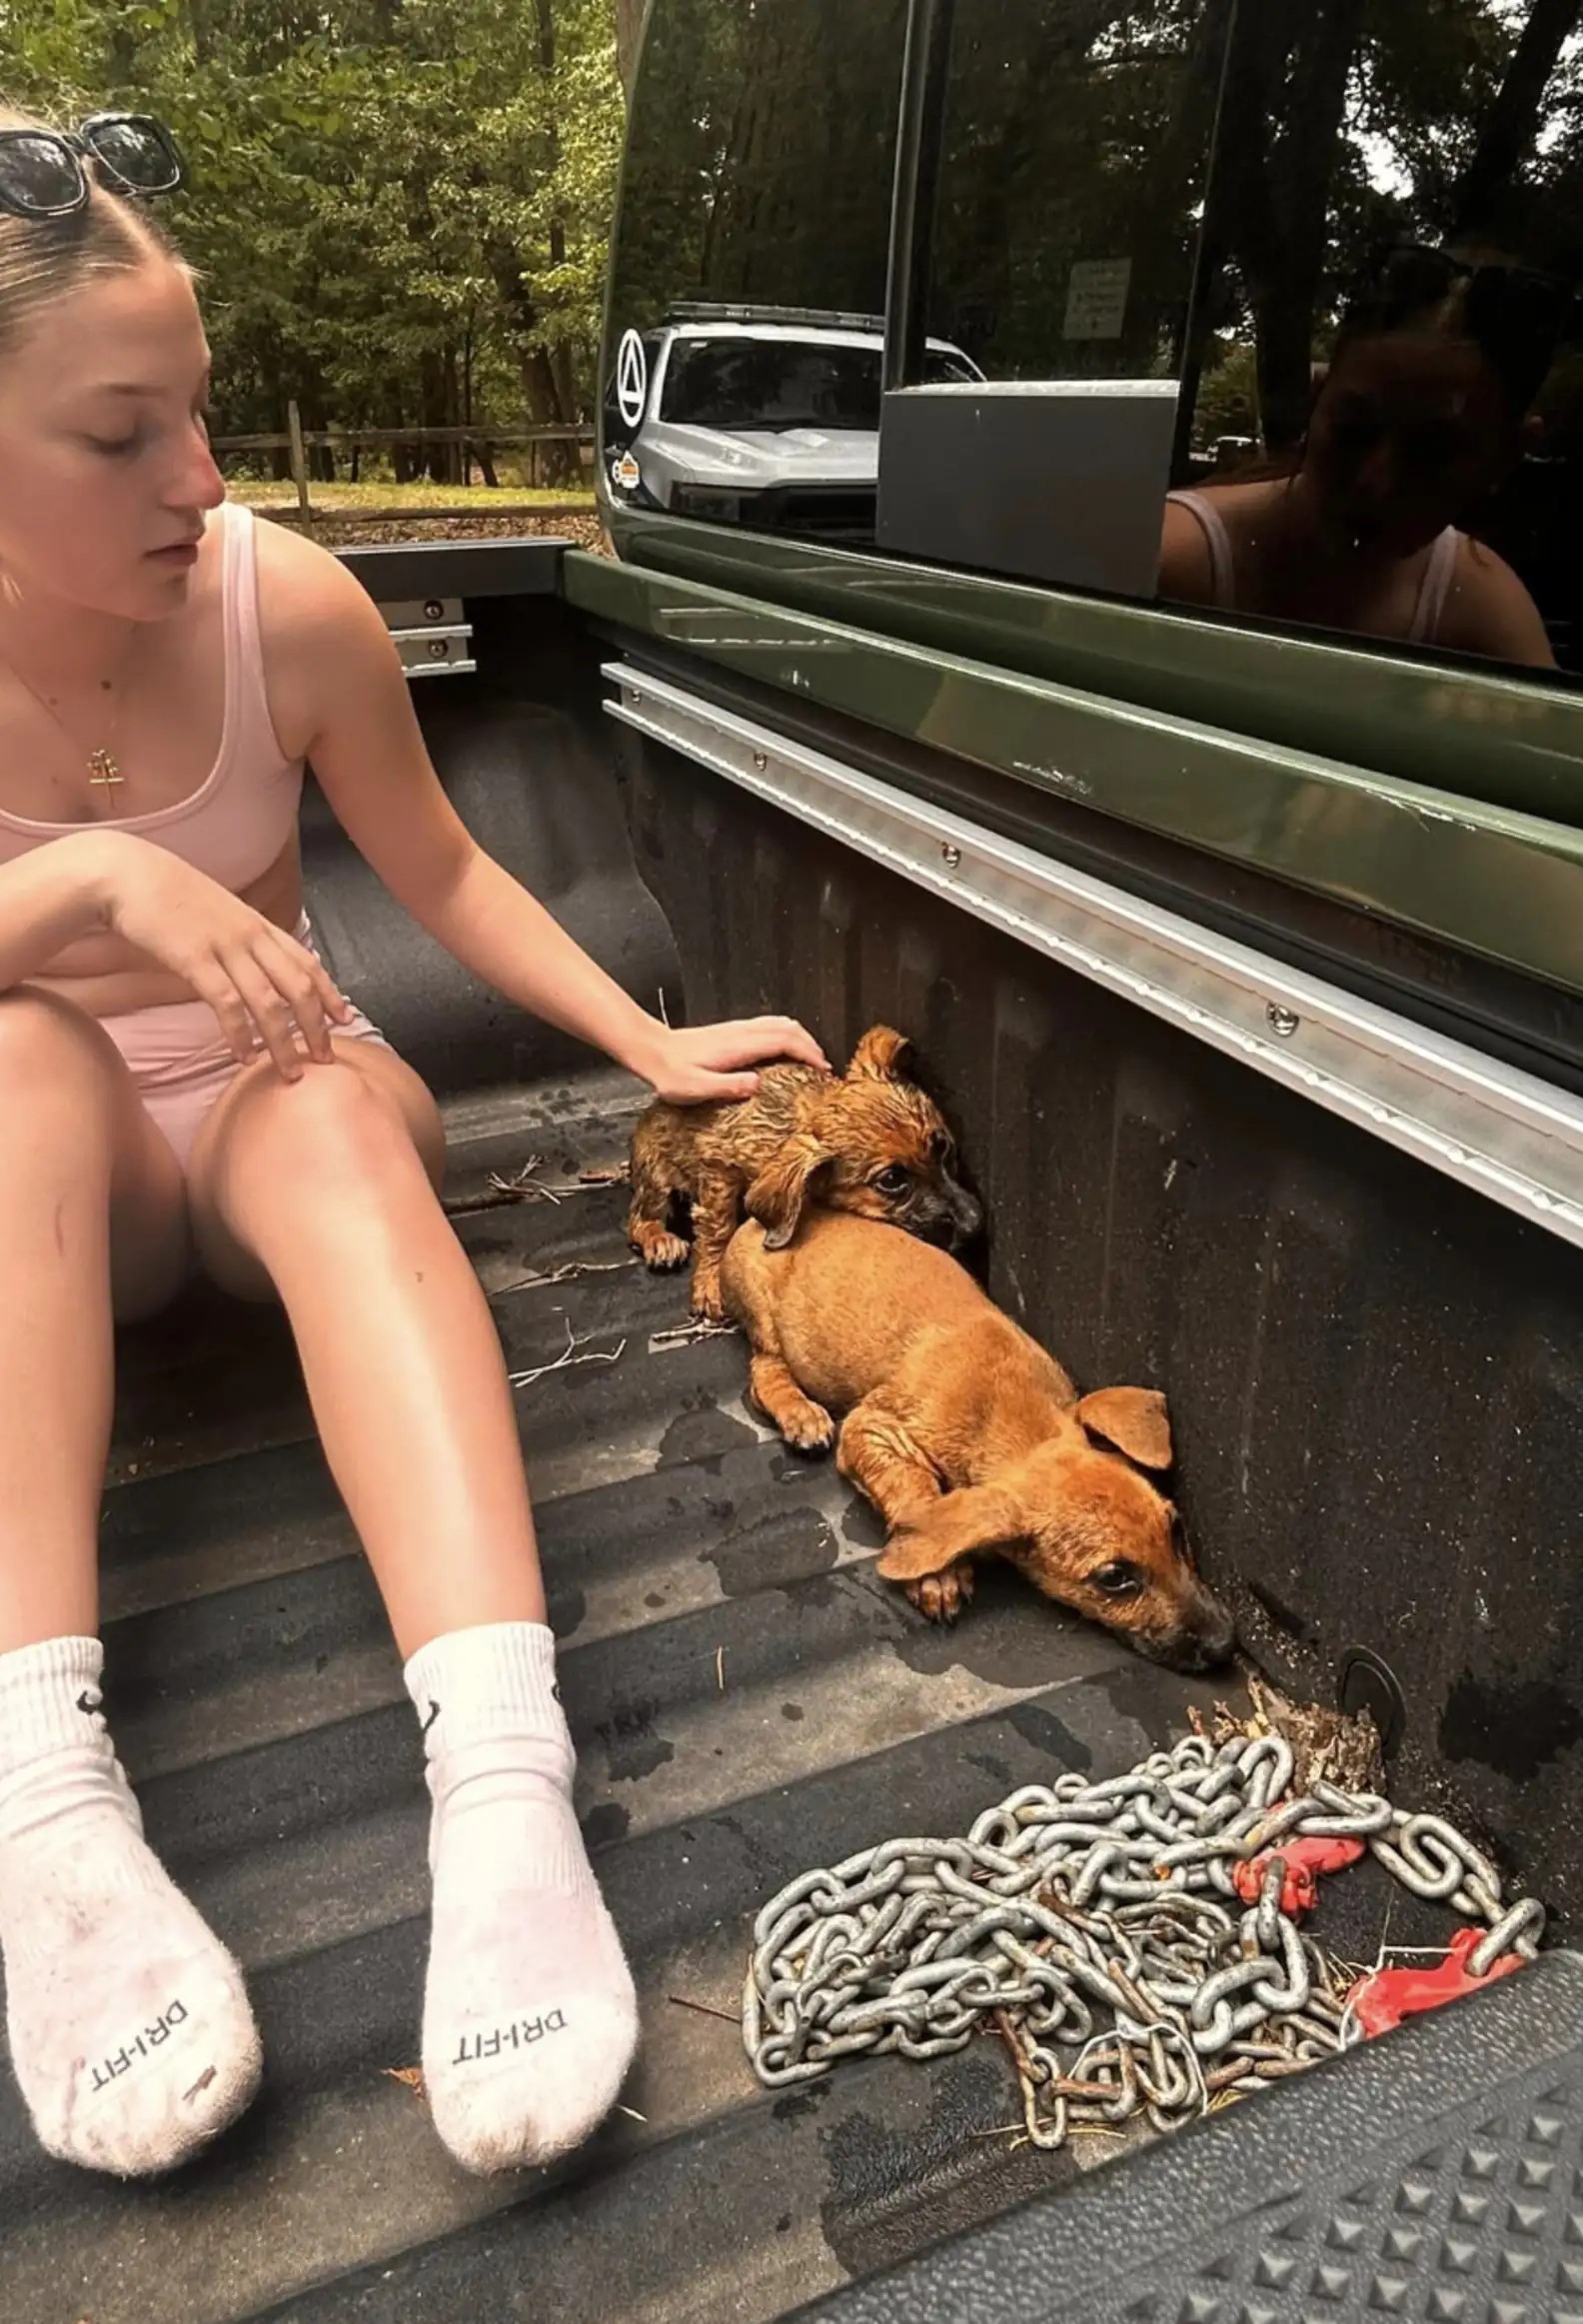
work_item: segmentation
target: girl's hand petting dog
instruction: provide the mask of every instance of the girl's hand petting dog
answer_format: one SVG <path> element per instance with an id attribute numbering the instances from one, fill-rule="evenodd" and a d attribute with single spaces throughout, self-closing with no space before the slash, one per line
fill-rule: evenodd
<path id="1" fill-rule="evenodd" d="M 794 1020 L 785 1017 L 763 1017 L 686 1029 L 656 1028 L 652 1053 L 634 1064 L 662 1100 L 677 1105 L 716 1104 L 754 1097 L 759 1087 L 758 1065 L 791 1062 L 828 1071 L 826 1058 L 813 1037 Z"/>

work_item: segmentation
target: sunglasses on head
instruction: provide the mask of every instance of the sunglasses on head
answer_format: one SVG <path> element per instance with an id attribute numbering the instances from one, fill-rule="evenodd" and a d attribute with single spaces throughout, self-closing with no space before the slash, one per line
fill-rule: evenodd
<path id="1" fill-rule="evenodd" d="M 0 130 L 0 209 L 27 219 L 63 218 L 84 209 L 90 199 L 89 165 L 109 191 L 122 196 L 150 197 L 174 192 L 184 181 L 183 163 L 169 131 L 151 115 L 103 112 L 84 121 L 75 133 L 26 128 Z"/>
<path id="2" fill-rule="evenodd" d="M 1575 287 L 1564 278 L 1538 269 L 1507 262 L 1464 260 L 1440 247 L 1407 244 L 1397 246 L 1388 265 L 1389 289 L 1407 304 L 1415 295 L 1444 296 L 1459 285 L 1464 291 L 1469 322 L 1475 329 L 1516 324 L 1560 330 L 1570 321 L 1575 299 Z"/>

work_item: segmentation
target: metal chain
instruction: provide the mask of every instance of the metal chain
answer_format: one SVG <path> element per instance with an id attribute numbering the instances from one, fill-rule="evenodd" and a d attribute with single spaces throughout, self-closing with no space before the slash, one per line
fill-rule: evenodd
<path id="1" fill-rule="evenodd" d="M 1234 1885 L 1234 1868 L 1294 1837 L 1359 1837 L 1401 1885 L 1489 1927 L 1467 1963 L 1480 1976 L 1503 1954 L 1536 1952 L 1546 1916 L 1536 1899 L 1505 1900 L 1496 1867 L 1446 1821 L 1320 1781 L 1292 1800 L 1293 1750 L 1278 1735 L 1216 1744 L 1193 1735 L 1120 1776 L 1092 1784 L 1076 1773 L 1022 1788 L 978 1817 L 965 1838 L 893 1838 L 795 1878 L 759 1913 L 744 2000 L 744 2041 L 760 2081 L 776 2087 L 821 2078 L 839 2058 L 864 2053 L 929 2058 L 961 2049 L 987 2021 L 1006 2038 L 1017 2064 L 1028 2138 L 1041 2147 L 1059 2147 L 1073 2126 L 1116 2127 L 1140 2113 L 1159 2131 L 1175 2130 L 1226 2092 L 1246 2093 L 1335 2053 L 1357 2037 L 1333 1963 L 1281 1907 L 1285 1863 L 1272 1856 L 1255 1903 L 1245 1906 Z"/>

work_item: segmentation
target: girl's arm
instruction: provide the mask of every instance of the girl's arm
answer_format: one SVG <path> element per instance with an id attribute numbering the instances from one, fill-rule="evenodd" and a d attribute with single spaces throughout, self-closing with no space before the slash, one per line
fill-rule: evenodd
<path id="1" fill-rule="evenodd" d="M 820 1048 L 793 1019 L 770 1017 L 690 1029 L 670 1029 L 643 1009 L 579 947 L 539 902 L 476 844 L 447 799 L 424 744 L 396 647 L 380 614 L 361 587 L 328 553 L 277 528 L 261 526 L 261 597 L 267 626 L 278 612 L 277 637 L 267 641 L 271 703 L 284 747 L 305 752 L 342 826 L 393 895 L 465 967 L 516 1004 L 607 1053 L 677 1103 L 749 1097 L 758 1085 L 753 1067 L 782 1058 L 823 1065 Z"/>
<path id="2" fill-rule="evenodd" d="M 81 938 L 108 927 L 109 860 L 98 835 L 87 829 L 32 849 L 0 868 L 0 991 L 5 991 L 41 972 L 61 952 Z"/>

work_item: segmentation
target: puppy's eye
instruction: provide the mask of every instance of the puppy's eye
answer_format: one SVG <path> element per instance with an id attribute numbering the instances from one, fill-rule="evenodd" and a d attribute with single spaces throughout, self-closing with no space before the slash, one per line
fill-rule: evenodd
<path id="1" fill-rule="evenodd" d="M 892 1164 L 880 1171 L 873 1180 L 876 1189 L 886 1196 L 897 1197 L 906 1193 L 911 1185 L 911 1172 L 900 1164 Z"/>
<path id="2" fill-rule="evenodd" d="M 1134 1596 L 1144 1587 L 1144 1576 L 1137 1566 L 1125 1559 L 1115 1559 L 1093 1570 L 1085 1578 L 1095 1587 L 1108 1596 L 1119 1599 Z"/>

